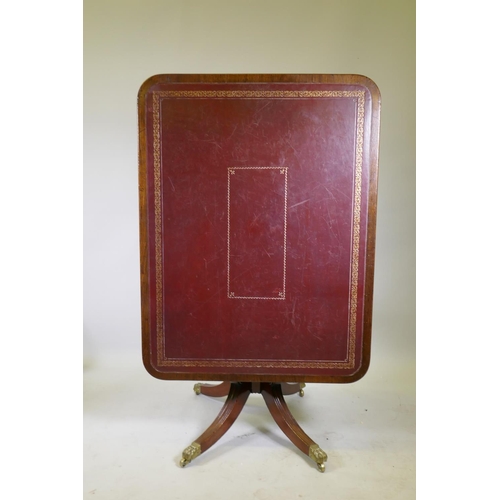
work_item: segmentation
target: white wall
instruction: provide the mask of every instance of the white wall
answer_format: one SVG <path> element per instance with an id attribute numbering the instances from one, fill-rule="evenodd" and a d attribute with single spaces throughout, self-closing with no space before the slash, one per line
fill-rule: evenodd
<path id="1" fill-rule="evenodd" d="M 366 75 L 377 83 L 382 95 L 380 173 L 374 306 L 372 367 L 377 367 L 385 357 L 412 360 L 415 354 L 415 3 L 408 0 L 187 0 L 183 1 L 147 0 L 85 0 L 84 8 L 84 352 L 88 361 L 113 351 L 136 351 L 140 360 L 140 320 L 137 167 L 137 122 L 136 97 L 140 84 L 151 75 L 161 73 L 354 73 Z"/>

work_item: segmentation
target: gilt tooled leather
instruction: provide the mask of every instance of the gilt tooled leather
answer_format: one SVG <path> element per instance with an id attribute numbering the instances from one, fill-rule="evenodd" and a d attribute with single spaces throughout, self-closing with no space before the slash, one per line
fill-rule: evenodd
<path id="1" fill-rule="evenodd" d="M 369 181 L 368 145 L 369 91 L 361 85 L 307 84 L 243 84 L 163 83 L 151 86 L 146 96 L 147 186 L 147 211 L 149 250 L 150 316 L 152 363 L 158 371 L 240 373 L 353 373 L 359 368 L 363 333 L 368 187 Z"/>

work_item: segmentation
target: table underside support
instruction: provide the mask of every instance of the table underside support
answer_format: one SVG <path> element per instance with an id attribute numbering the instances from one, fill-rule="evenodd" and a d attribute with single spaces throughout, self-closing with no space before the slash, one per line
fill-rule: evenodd
<path id="1" fill-rule="evenodd" d="M 180 465 L 184 467 L 218 441 L 228 430 L 241 412 L 248 398 L 251 393 L 261 393 L 266 404 L 275 421 L 284 433 L 297 448 L 316 462 L 319 471 L 324 473 L 327 455 L 302 429 L 292 415 L 284 399 L 284 395 L 298 394 L 303 397 L 305 384 L 301 383 L 278 383 L 224 382 L 220 384 L 196 384 L 194 388 L 195 394 L 202 394 L 213 397 L 220 397 L 227 396 L 225 403 L 214 421 L 205 432 L 183 451 Z"/>

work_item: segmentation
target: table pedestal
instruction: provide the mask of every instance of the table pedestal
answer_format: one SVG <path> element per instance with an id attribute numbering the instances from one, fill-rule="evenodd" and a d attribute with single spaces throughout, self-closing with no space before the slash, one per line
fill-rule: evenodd
<path id="1" fill-rule="evenodd" d="M 180 465 L 184 467 L 218 441 L 230 428 L 240 413 L 251 393 L 261 393 L 268 408 L 275 421 L 288 438 L 305 454 L 315 461 L 320 472 L 324 472 L 327 455 L 302 429 L 292 415 L 284 399 L 284 395 L 298 394 L 303 397 L 305 384 L 301 383 L 236 382 L 224 382 L 218 385 L 208 384 L 195 384 L 194 391 L 198 394 L 202 394 L 213 397 L 227 396 L 225 403 L 215 420 L 202 435 L 183 451 L 182 458 Z"/>

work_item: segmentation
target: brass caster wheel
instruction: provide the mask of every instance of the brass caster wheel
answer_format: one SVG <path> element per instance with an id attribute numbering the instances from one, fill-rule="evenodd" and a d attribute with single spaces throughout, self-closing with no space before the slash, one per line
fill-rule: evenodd
<path id="1" fill-rule="evenodd" d="M 318 470 L 323 473 L 325 471 L 325 467 L 324 462 L 328 461 L 328 455 L 316 444 L 312 444 L 309 449 L 309 457 L 313 459 L 316 462 Z"/>
<path id="2" fill-rule="evenodd" d="M 196 395 L 200 395 L 201 393 L 201 383 L 196 383 L 193 388 L 194 391 Z"/>
<path id="3" fill-rule="evenodd" d="M 180 466 L 183 468 L 191 462 L 183 458 L 180 462 Z"/>
<path id="4" fill-rule="evenodd" d="M 302 397 L 304 397 L 304 392 L 303 388 L 304 389 L 306 385 L 305 383 L 301 383 L 300 386 L 299 396 Z"/>

